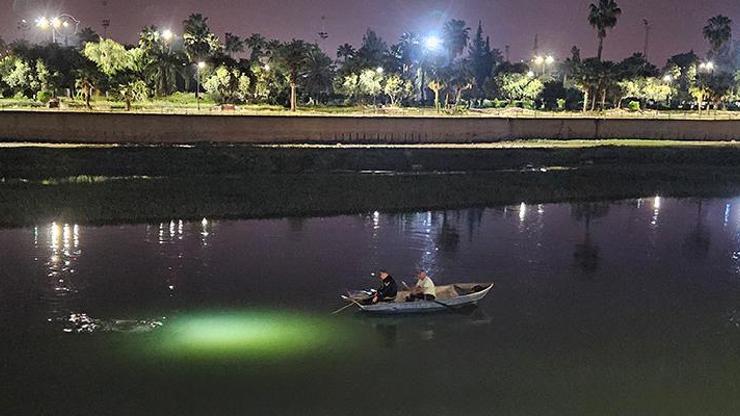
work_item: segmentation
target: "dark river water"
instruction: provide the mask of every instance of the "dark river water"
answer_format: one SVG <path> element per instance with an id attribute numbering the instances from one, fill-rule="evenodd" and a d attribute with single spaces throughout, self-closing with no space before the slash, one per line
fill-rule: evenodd
<path id="1" fill-rule="evenodd" d="M 0 230 L 0 415 L 549 415 L 596 414 L 635 415 L 740 415 L 740 199 L 649 199 L 571 204 L 526 205 L 481 209 L 266 220 L 171 222 L 152 224 L 97 226 L 55 223 L 28 228 Z M 426 269 L 437 283 L 495 281 L 495 288 L 475 310 L 413 317 L 366 317 L 349 310 L 335 316 L 328 313 L 342 306 L 339 296 L 344 290 L 377 285 L 370 273 L 382 267 L 410 284 L 415 269 Z"/>

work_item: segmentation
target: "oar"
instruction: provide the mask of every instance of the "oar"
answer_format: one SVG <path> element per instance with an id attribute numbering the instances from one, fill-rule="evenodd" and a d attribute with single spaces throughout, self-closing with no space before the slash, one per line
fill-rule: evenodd
<path id="1" fill-rule="evenodd" d="M 362 305 L 360 303 L 348 296 L 344 297 L 343 295 L 343 298 L 351 302 L 343 307 L 331 313 L 332 314 L 336 314 L 340 312 L 353 305 L 356 305 L 362 309 Z"/>
<path id="2" fill-rule="evenodd" d="M 425 299 L 424 300 L 430 301 L 437 304 L 441 305 L 450 310 L 455 310 L 454 308 L 442 302 L 435 300 L 437 299 L 433 299 L 429 300 Z M 405 281 L 402 281 L 403 286 L 407 289 L 410 290 L 412 289 L 407 285 Z"/>
<path id="3" fill-rule="evenodd" d="M 355 305 L 354 303 L 348 303 L 348 304 L 330 313 L 333 315 L 333 314 L 337 314 L 352 306 L 356 306 Z"/>

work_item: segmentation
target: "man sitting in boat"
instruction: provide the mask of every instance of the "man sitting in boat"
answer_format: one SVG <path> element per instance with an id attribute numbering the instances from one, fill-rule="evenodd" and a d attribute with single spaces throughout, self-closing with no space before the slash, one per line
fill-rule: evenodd
<path id="1" fill-rule="evenodd" d="M 434 283 L 424 270 L 417 273 L 417 282 L 415 286 L 409 290 L 411 290 L 410 295 L 406 297 L 406 301 L 427 300 L 436 300 L 436 288 Z"/>
<path id="2" fill-rule="evenodd" d="M 376 303 L 380 301 L 385 302 L 390 301 L 394 301 L 397 294 L 397 285 L 395 281 L 391 275 L 385 270 L 380 270 L 378 276 L 382 283 L 380 287 L 371 299 L 371 303 Z"/>

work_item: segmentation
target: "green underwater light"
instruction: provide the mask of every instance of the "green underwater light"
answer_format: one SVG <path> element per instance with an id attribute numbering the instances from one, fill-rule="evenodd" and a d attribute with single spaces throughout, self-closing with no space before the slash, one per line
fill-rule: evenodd
<path id="1" fill-rule="evenodd" d="M 221 355 L 251 357 L 264 357 L 297 354 L 331 345 L 345 344 L 349 338 L 346 331 L 334 320 L 295 313 L 255 311 L 241 312 L 210 312 L 183 315 L 172 320 L 158 335 L 160 350 L 170 355 L 217 357 Z"/>

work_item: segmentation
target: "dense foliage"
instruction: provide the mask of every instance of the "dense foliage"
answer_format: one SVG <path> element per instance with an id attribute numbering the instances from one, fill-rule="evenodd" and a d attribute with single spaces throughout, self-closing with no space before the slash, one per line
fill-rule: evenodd
<path id="1" fill-rule="evenodd" d="M 6 45 L 0 39 L 0 96 L 44 102 L 60 95 L 83 100 L 89 106 L 94 95 L 124 102 L 127 108 L 142 100 L 175 98 L 181 102 L 190 92 L 203 91 L 206 95 L 191 100 L 209 99 L 218 104 L 279 104 L 294 110 L 300 105 L 433 106 L 439 111 L 452 112 L 485 107 L 518 107 L 549 110 L 599 110 L 624 107 L 701 109 L 708 108 L 736 108 L 740 98 L 740 42 L 732 39 L 732 20 L 721 15 L 710 18 L 702 32 L 709 44 L 705 60 L 691 52 L 673 55 L 660 69 L 638 52 L 617 63 L 601 58 L 606 33 L 617 24 L 622 11 L 614 0 L 600 0 L 591 5 L 587 19 L 597 33 L 598 48 L 596 57 L 582 59 L 580 49 L 574 46 L 570 57 L 559 62 L 551 58 L 533 57 L 532 62 L 508 63 L 485 35 L 481 22 L 473 31 L 464 20 L 452 19 L 440 26 L 439 36 L 424 36 L 411 32 L 403 33 L 396 43 L 389 43 L 369 28 L 358 47 L 346 43 L 338 47 L 334 60 L 316 44 L 296 39 L 285 42 L 254 34 L 244 38 L 229 32 L 222 39 L 210 30 L 207 17 L 195 13 L 184 21 L 179 35 L 150 26 L 141 31 L 137 45 L 123 45 L 111 39 L 103 39 L 88 28 L 81 30 L 73 47 L 16 41 Z"/>

